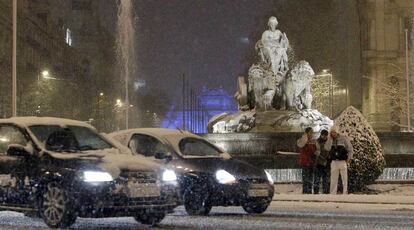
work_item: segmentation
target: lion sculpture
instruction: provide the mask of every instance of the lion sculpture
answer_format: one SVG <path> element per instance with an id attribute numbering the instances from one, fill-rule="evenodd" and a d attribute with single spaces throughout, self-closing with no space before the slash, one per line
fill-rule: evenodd
<path id="1" fill-rule="evenodd" d="M 302 60 L 293 68 L 281 84 L 282 90 L 281 110 L 295 110 L 311 109 L 312 102 L 311 87 L 311 82 L 315 74 L 312 68 L 308 62 Z"/>

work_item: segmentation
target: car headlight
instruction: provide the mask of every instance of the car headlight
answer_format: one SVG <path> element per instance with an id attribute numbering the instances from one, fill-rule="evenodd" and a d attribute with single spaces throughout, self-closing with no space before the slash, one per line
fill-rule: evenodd
<path id="1" fill-rule="evenodd" d="M 88 182 L 94 183 L 97 182 L 108 182 L 113 180 L 112 176 L 107 172 L 97 171 L 84 171 L 83 174 L 83 181 Z"/>
<path id="2" fill-rule="evenodd" d="M 224 184 L 230 184 L 236 182 L 236 178 L 231 174 L 228 172 L 224 170 L 218 170 L 216 173 L 216 179 L 217 179 L 219 183 Z"/>
<path id="3" fill-rule="evenodd" d="M 162 181 L 167 182 L 175 182 L 177 179 L 176 173 L 172 170 L 165 170 L 162 175 Z"/>
<path id="4" fill-rule="evenodd" d="M 274 181 L 271 175 L 265 170 L 265 173 L 270 184 L 274 184 Z"/>

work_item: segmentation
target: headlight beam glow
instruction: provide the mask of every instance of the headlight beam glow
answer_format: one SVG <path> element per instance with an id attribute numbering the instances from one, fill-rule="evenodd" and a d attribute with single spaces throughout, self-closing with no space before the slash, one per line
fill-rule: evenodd
<path id="1" fill-rule="evenodd" d="M 216 179 L 217 179 L 219 183 L 224 184 L 231 184 L 236 182 L 236 178 L 231 174 L 228 172 L 224 170 L 218 170 L 216 173 Z"/>
<path id="2" fill-rule="evenodd" d="M 270 184 L 274 184 L 274 181 L 271 175 L 265 170 L 265 173 Z"/>
<path id="3" fill-rule="evenodd" d="M 107 172 L 95 171 L 84 171 L 83 174 L 83 181 L 92 183 L 99 182 L 108 182 L 113 180 L 112 176 Z"/>
<path id="4" fill-rule="evenodd" d="M 165 182 L 173 182 L 177 181 L 177 177 L 175 172 L 172 170 L 165 170 L 162 175 L 162 180 Z"/>

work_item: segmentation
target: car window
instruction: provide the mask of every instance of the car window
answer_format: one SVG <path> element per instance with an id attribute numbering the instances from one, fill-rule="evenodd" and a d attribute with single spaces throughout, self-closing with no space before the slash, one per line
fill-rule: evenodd
<path id="1" fill-rule="evenodd" d="M 0 154 L 6 154 L 8 146 L 11 144 L 19 144 L 25 146 L 26 146 L 28 141 L 22 132 L 16 127 L 7 125 L 2 125 L 4 126 L 0 126 Z"/>
<path id="2" fill-rule="evenodd" d="M 221 150 L 210 143 L 202 139 L 194 138 L 185 138 L 180 141 L 179 146 L 180 150 L 183 155 L 190 156 L 220 156 L 221 152 Z"/>
<path id="3" fill-rule="evenodd" d="M 61 152 L 74 152 L 86 150 L 96 150 L 101 149 L 112 148 L 112 145 L 105 140 L 98 134 L 92 130 L 86 127 L 78 126 L 73 126 L 63 127 L 56 125 L 34 125 L 29 127 L 38 140 L 45 144 L 45 148 L 49 150 Z"/>
<path id="4" fill-rule="evenodd" d="M 69 129 L 74 133 L 77 140 L 81 149 L 83 150 L 94 149 L 100 149 L 111 148 L 112 146 L 106 141 L 94 132 L 91 130 L 87 128 L 78 126 L 68 126 Z"/>
<path id="5" fill-rule="evenodd" d="M 151 136 L 139 134 L 134 134 L 136 135 L 133 135 L 129 144 L 129 146 L 133 152 L 137 154 L 141 154 L 148 157 L 149 156 L 154 156 L 155 153 L 166 153 L 168 152 L 168 148 L 161 142 L 157 139 Z"/>

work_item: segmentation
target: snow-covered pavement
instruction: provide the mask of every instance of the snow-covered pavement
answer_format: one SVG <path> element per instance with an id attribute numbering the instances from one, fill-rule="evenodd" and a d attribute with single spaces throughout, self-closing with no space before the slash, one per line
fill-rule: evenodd
<path id="1" fill-rule="evenodd" d="M 323 202 L 346 203 L 374 204 L 404 205 L 410 205 L 414 206 L 414 196 L 402 196 L 380 195 L 358 195 L 354 194 L 344 195 L 331 195 L 319 194 L 315 195 L 309 194 L 310 195 L 294 194 L 276 194 L 273 199 L 274 201 L 307 202 Z"/>
<path id="2" fill-rule="evenodd" d="M 223 208 L 213 208 L 211 215 L 198 217 L 186 215 L 183 207 L 178 207 L 174 213 L 169 215 L 162 221 L 160 225 L 151 229 L 414 229 L 414 205 L 372 204 L 341 203 L 329 202 L 300 202 L 274 201 L 266 212 L 261 215 L 249 215 L 243 212 L 242 208 L 237 207 Z M 132 218 L 107 218 L 103 219 L 80 219 L 71 227 L 75 229 L 147 229 L 149 228 L 138 223 Z M 18 213 L 12 212 L 0 212 L 0 229 L 48 229 L 41 219 L 33 219 Z"/>

